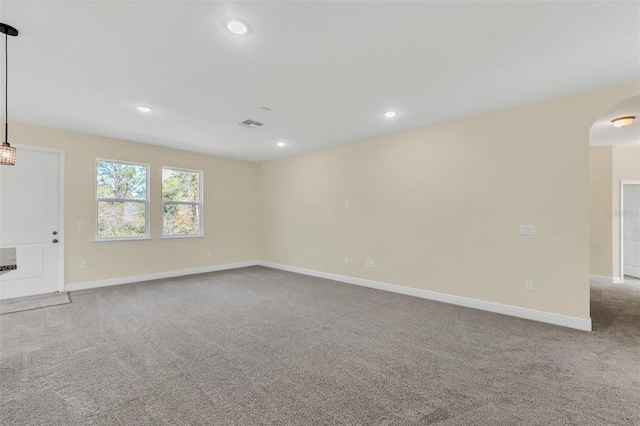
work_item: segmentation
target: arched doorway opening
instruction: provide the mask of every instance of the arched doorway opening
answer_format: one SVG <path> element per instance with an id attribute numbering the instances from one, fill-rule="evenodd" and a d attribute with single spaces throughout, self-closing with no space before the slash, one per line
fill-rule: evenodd
<path id="1" fill-rule="evenodd" d="M 640 300 L 640 96 L 634 96 L 621 101 L 604 112 L 594 123 L 590 129 L 589 138 L 590 164 L 589 198 L 590 214 L 590 267 L 592 318 L 596 327 L 598 321 L 609 324 L 628 315 L 640 315 L 637 307 Z M 618 128 L 612 121 L 622 117 L 635 117 L 634 121 Z"/>

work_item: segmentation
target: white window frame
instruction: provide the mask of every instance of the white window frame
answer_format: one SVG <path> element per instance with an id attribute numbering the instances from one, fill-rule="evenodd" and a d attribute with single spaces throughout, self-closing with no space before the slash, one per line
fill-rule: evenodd
<path id="1" fill-rule="evenodd" d="M 162 210 L 162 239 L 200 238 L 204 237 L 203 225 L 204 219 L 204 205 L 203 194 L 204 174 L 202 170 L 191 169 L 179 167 L 165 166 L 161 166 L 161 188 Z M 163 189 L 163 178 L 162 176 L 165 169 L 179 171 L 195 173 L 199 173 L 199 202 L 171 201 L 165 201 Z M 192 205 L 199 206 L 200 216 L 198 234 L 187 234 L 165 235 L 164 232 L 164 208 L 166 204 L 171 204 Z"/>
<path id="2" fill-rule="evenodd" d="M 150 183 L 150 165 L 147 163 L 142 163 L 130 161 L 101 158 L 96 158 L 95 169 L 95 198 L 96 202 L 95 207 L 95 242 L 125 241 L 131 241 L 150 240 Z M 146 196 L 145 200 L 137 199 L 103 198 L 99 198 L 97 193 L 98 189 L 98 178 L 97 171 L 99 162 L 105 162 L 145 167 L 146 172 L 145 187 L 145 192 Z M 100 237 L 98 230 L 99 210 L 98 206 L 99 202 L 133 202 L 145 204 L 145 235 L 134 237 Z"/>

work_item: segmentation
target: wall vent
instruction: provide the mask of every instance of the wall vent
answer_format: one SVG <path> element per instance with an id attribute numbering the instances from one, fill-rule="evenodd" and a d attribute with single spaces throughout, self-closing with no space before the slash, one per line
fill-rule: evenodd
<path id="1" fill-rule="evenodd" d="M 263 123 L 251 119 L 247 119 L 238 124 L 242 126 L 249 128 L 257 128 L 263 126 Z"/>

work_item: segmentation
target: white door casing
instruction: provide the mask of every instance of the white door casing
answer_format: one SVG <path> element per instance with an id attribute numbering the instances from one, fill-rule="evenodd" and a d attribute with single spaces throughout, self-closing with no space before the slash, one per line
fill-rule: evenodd
<path id="1" fill-rule="evenodd" d="M 622 182 L 622 206 L 621 210 L 622 228 L 622 270 L 624 275 L 640 278 L 640 182 L 636 184 Z"/>
<path id="2" fill-rule="evenodd" d="M 16 145 L 18 150 L 16 166 L 0 166 L 0 247 L 16 247 L 17 270 L 6 272 L 0 276 L 0 299 L 5 299 L 60 291 L 64 290 L 63 273 L 63 198 L 63 173 L 64 156 L 63 152 Z"/>

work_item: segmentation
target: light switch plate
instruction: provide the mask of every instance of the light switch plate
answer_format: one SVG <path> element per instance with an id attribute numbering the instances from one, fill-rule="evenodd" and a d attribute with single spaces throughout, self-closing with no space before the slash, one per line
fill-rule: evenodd
<path id="1" fill-rule="evenodd" d="M 536 225 L 520 225 L 520 235 L 536 235 Z"/>

